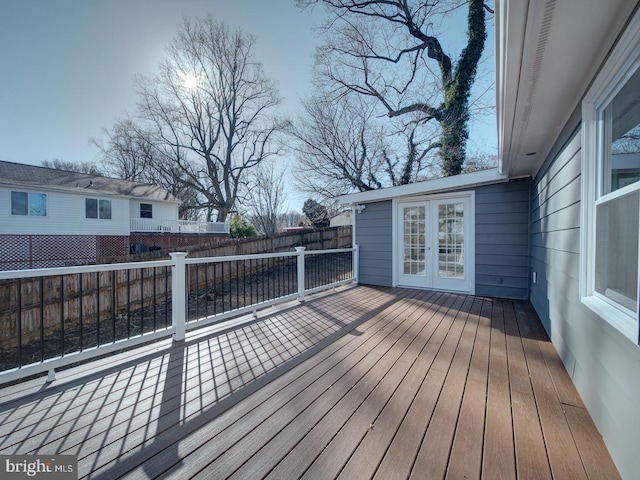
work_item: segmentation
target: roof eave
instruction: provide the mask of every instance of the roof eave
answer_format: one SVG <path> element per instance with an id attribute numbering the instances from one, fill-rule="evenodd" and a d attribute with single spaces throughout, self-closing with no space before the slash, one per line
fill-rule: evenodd
<path id="1" fill-rule="evenodd" d="M 501 174 L 496 168 L 492 169 L 446 177 L 398 186 L 344 195 L 337 198 L 341 204 L 349 204 L 368 203 L 387 200 L 395 198 L 405 197 L 438 193 L 455 190 L 459 190 L 487 184 L 504 182 L 509 180 L 507 176 Z"/>

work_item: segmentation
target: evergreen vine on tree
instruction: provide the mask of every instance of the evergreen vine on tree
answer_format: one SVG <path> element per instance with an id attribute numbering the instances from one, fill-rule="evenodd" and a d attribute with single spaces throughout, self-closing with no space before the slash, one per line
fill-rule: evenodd
<path id="1" fill-rule="evenodd" d="M 334 86 L 337 95 L 353 92 L 375 99 L 385 108 L 387 117 L 407 117 L 407 124 L 423 124 L 434 120 L 441 130 L 438 146 L 444 176 L 456 175 L 462 172 L 469 132 L 470 98 L 486 39 L 486 14 L 494 11 L 481 0 L 440 0 L 428 2 L 421 0 L 296 0 L 302 8 L 319 2 L 328 8 L 329 16 L 325 27 L 326 43 L 318 49 L 317 60 L 321 75 Z M 444 50 L 437 28 L 459 9 L 467 6 L 466 43 L 456 62 Z M 426 82 L 426 78 L 435 72 L 439 75 Z M 408 182 L 409 175 L 403 175 L 402 182 Z"/>

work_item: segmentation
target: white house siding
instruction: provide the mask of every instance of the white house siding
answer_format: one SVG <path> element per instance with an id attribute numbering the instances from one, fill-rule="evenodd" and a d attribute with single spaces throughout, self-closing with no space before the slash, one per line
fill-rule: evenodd
<path id="1" fill-rule="evenodd" d="M 174 203 L 157 202 L 152 200 L 144 201 L 135 200 L 131 199 L 129 204 L 130 206 L 130 218 L 135 219 L 140 219 L 140 205 L 143 203 L 152 205 L 152 218 L 155 220 L 163 220 L 176 221 L 178 218 L 178 205 Z"/>
<path id="2" fill-rule="evenodd" d="M 78 195 L 66 193 L 41 191 L 37 189 L 20 187 L 15 189 L 0 188 L 0 233 L 21 234 L 80 235 L 129 235 L 129 201 L 125 199 L 94 195 L 87 189 L 86 194 Z M 47 217 L 35 217 L 15 215 L 11 215 L 11 190 L 34 192 L 47 194 Z M 112 215 L 111 220 L 101 219 L 85 219 L 85 202 L 85 198 L 111 199 Z"/>
<path id="3" fill-rule="evenodd" d="M 537 276 L 537 281 L 531 287 L 531 301 L 537 311 L 590 413 L 600 431 L 623 478 L 637 478 L 640 471 L 640 456 L 637 452 L 640 438 L 640 349 L 581 303 L 579 296 L 580 262 L 581 129 L 579 115 L 575 113 L 544 166 L 534 179 L 532 194 L 531 243 L 532 270 Z"/>

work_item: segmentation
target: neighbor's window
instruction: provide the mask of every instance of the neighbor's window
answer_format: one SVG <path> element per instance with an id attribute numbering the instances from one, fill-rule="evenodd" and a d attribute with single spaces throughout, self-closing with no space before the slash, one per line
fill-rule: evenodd
<path id="1" fill-rule="evenodd" d="M 638 342 L 638 314 L 640 203 L 640 95 L 640 71 L 637 60 L 626 75 L 619 75 L 617 88 L 601 90 L 607 93 L 583 110 L 588 121 L 584 125 L 585 160 L 583 174 L 587 179 L 584 183 L 583 200 L 586 206 L 585 231 L 584 285 L 582 289 L 583 301 L 606 320 L 634 341 Z"/>
<path id="2" fill-rule="evenodd" d="M 111 200 L 107 200 L 87 198 L 85 201 L 85 206 L 86 218 L 99 219 L 112 219 L 111 208 Z"/>
<path id="3" fill-rule="evenodd" d="M 11 193 L 11 215 L 38 216 L 47 216 L 47 195 L 38 193 L 13 191 Z"/>
<path id="4" fill-rule="evenodd" d="M 152 215 L 152 204 L 147 204 L 143 203 L 141 204 L 140 205 L 140 218 L 153 218 Z"/>

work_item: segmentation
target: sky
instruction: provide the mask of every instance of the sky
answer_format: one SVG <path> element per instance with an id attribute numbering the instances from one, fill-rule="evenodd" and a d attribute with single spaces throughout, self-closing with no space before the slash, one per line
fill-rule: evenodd
<path id="1" fill-rule="evenodd" d="M 98 150 L 88 142 L 90 138 L 103 138 L 102 129 L 109 128 L 126 112 L 135 110 L 134 76 L 153 74 L 183 17 L 203 17 L 210 14 L 216 19 L 257 36 L 256 57 L 263 63 L 266 74 L 277 81 L 283 101 L 282 113 L 294 116 L 299 112 L 300 100 L 311 93 L 311 71 L 314 49 L 319 40 L 313 29 L 321 23 L 321 9 L 300 11 L 294 7 L 294 0 L 0 0 L 0 160 L 39 165 L 44 160 L 60 159 L 73 162 L 95 162 L 99 160 Z M 305 195 L 289 191 L 289 208 L 300 211 Z"/>

